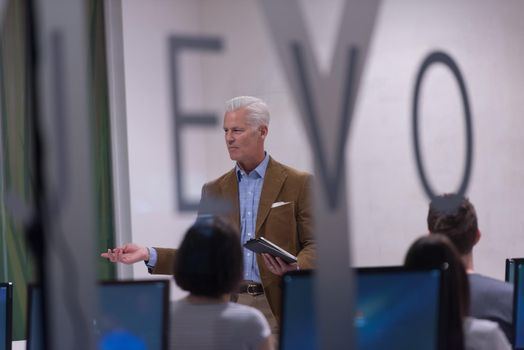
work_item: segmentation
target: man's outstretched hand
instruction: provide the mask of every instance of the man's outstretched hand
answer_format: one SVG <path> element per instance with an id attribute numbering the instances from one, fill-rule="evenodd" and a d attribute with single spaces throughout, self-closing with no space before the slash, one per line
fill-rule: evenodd
<path id="1" fill-rule="evenodd" d="M 101 253 L 101 257 L 107 258 L 110 262 L 118 262 L 126 264 L 133 264 L 137 262 L 149 260 L 149 252 L 147 248 L 133 243 L 129 243 L 119 247 L 112 249 L 108 249 L 108 251 L 104 253 Z"/>

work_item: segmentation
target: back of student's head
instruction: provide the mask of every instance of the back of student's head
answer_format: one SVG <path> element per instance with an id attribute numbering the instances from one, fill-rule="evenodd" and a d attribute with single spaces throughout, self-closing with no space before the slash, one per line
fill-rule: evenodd
<path id="1" fill-rule="evenodd" d="M 463 255 L 470 253 L 476 242 L 478 229 L 477 218 L 475 208 L 467 198 L 453 194 L 445 194 L 436 197 L 430 202 L 427 220 L 428 229 L 430 233 L 438 233 L 446 235 L 455 246 L 460 254 Z"/>
<path id="2" fill-rule="evenodd" d="M 447 237 L 443 235 L 427 235 L 418 239 L 412 244 L 407 253 L 405 259 L 405 266 L 411 268 L 420 269 L 443 269 L 445 275 L 442 299 L 445 309 L 442 309 L 445 319 L 441 321 L 441 327 L 445 327 L 441 330 L 445 335 L 445 344 L 439 348 L 452 350 L 464 349 L 463 320 L 469 313 L 469 285 L 465 269 L 459 254 L 456 249 Z"/>
<path id="3" fill-rule="evenodd" d="M 176 254 L 174 270 L 174 278 L 178 286 L 194 295 L 212 297 L 217 297 L 236 290 L 242 277 L 243 263 L 239 235 L 228 223 L 216 216 L 203 219 L 199 219 L 187 232 Z"/>

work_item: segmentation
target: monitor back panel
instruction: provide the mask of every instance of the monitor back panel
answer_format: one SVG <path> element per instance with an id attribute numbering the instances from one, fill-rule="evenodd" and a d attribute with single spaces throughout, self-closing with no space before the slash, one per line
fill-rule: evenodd
<path id="1" fill-rule="evenodd" d="M 514 284 L 515 263 L 515 260 L 513 259 L 506 259 L 505 268 L 505 281 L 509 283 Z"/>
<path id="2" fill-rule="evenodd" d="M 441 272 L 437 270 L 425 271 L 410 271 L 400 268 L 378 268 L 376 269 L 357 269 L 357 290 L 356 313 L 354 324 L 357 336 L 357 348 L 361 350 L 390 349 L 438 349 L 440 288 L 441 280 Z M 314 299 L 312 274 L 308 273 L 301 273 L 284 276 L 283 314 L 281 334 L 281 349 L 317 349 L 317 336 L 313 304 Z"/>
<path id="3" fill-rule="evenodd" d="M 28 302 L 27 331 L 26 350 L 43 350 L 43 329 L 42 322 L 43 324 L 42 305 L 42 293 L 41 288 L 31 284 L 28 288 Z"/>

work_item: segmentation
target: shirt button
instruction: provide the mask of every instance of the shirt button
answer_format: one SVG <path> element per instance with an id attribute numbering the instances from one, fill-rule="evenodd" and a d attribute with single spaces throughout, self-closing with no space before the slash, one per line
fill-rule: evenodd
<path id="1" fill-rule="evenodd" d="M 251 215 L 251 212 L 246 213 L 249 215 Z"/>

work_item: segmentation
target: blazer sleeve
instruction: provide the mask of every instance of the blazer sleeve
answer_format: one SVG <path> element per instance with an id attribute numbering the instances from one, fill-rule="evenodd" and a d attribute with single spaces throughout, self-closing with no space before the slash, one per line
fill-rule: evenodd
<path id="1" fill-rule="evenodd" d="M 176 253 L 176 249 L 166 248 L 162 248 L 154 247 L 157 252 L 157 261 L 155 266 L 153 269 L 149 269 L 150 274 L 167 274 L 172 275 L 174 270 L 174 265 Z"/>
<path id="2" fill-rule="evenodd" d="M 307 175 L 302 185 L 297 202 L 298 205 L 296 217 L 297 225 L 297 233 L 301 249 L 297 255 L 299 267 L 302 269 L 311 269 L 315 267 L 316 253 L 316 244 L 313 236 L 312 207 L 311 199 L 312 187 L 312 175 Z"/>

